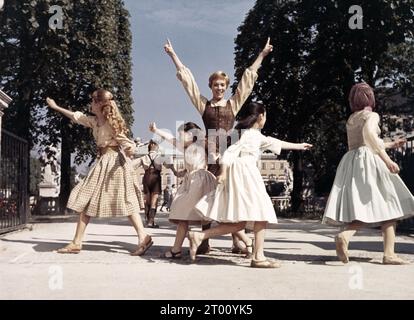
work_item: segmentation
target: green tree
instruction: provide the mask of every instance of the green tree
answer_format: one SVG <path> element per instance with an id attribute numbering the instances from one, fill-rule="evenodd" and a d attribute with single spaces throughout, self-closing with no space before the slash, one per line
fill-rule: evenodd
<path id="1" fill-rule="evenodd" d="M 338 162 L 346 150 L 345 122 L 350 112 L 347 100 L 348 91 L 355 82 L 363 80 L 375 86 L 380 71 L 384 68 L 384 58 L 391 45 L 397 45 L 413 38 L 413 13 L 410 1 L 375 1 L 363 0 L 358 3 L 363 8 L 364 25 L 362 30 L 352 30 L 349 26 L 350 17 L 349 8 L 356 3 L 349 0 L 337 0 L 275 1 L 258 0 L 239 29 L 239 34 L 236 39 L 236 78 L 240 79 L 243 71 L 249 64 L 267 38 L 271 37 L 275 49 L 270 58 L 265 61 L 260 71 L 257 84 L 252 95 L 254 99 L 263 101 L 268 110 L 268 120 L 263 132 L 294 142 L 307 140 L 315 144 L 313 152 L 301 153 L 289 153 L 288 157 L 293 164 L 294 176 L 294 189 L 292 193 L 293 211 L 300 211 L 304 174 L 307 167 L 311 166 L 317 191 L 324 194 L 328 192 L 332 184 Z"/>
<path id="2" fill-rule="evenodd" d="M 129 125 L 133 123 L 131 91 L 131 60 L 130 56 L 131 36 L 129 29 L 128 13 L 122 0 L 109 0 L 103 1 L 83 0 L 75 1 L 63 0 L 59 1 L 45 0 L 17 1 L 10 0 L 5 3 L 5 8 L 0 14 L 0 69 L 6 71 L 2 75 L 1 82 L 7 92 L 15 99 L 6 118 L 6 127 L 29 140 L 31 146 L 38 143 L 43 146 L 52 145 L 61 148 L 61 193 L 60 197 L 61 207 L 65 207 L 70 191 L 71 154 L 75 153 L 75 161 L 79 163 L 95 155 L 94 145 L 90 130 L 71 124 L 69 120 L 47 109 L 44 101 L 47 96 L 51 96 L 62 106 L 75 110 L 87 112 L 91 93 L 97 88 L 104 88 L 113 92 L 119 103 L 120 109 Z M 49 27 L 49 20 L 53 14 L 49 12 L 52 5 L 60 5 L 63 10 L 63 29 L 53 29 Z"/>

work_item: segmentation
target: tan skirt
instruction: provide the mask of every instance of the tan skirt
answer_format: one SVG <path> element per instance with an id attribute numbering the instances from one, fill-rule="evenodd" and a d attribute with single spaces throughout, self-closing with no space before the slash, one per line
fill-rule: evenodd
<path id="1" fill-rule="evenodd" d="M 85 178 L 75 186 L 70 195 L 67 207 L 79 213 L 84 213 L 89 216 L 94 217 L 118 217 L 129 216 L 135 213 L 138 214 L 144 207 L 143 198 L 130 161 L 121 151 L 110 149 L 98 159 Z"/>

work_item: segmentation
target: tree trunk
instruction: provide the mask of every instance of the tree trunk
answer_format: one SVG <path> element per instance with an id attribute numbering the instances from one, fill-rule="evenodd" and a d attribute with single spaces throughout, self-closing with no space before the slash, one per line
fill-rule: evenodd
<path id="1" fill-rule="evenodd" d="M 299 212 L 302 206 L 303 202 L 302 196 L 303 186 L 303 179 L 304 175 L 303 168 L 303 163 L 302 154 L 299 152 L 294 152 L 293 155 L 293 187 L 291 199 L 292 201 L 292 211 L 296 213 L 297 212 Z"/>
<path id="2" fill-rule="evenodd" d="M 61 123 L 61 133 L 62 137 L 61 152 L 61 179 L 59 201 L 60 209 L 62 213 L 63 213 L 67 205 L 71 189 L 70 179 L 71 171 L 71 143 L 70 134 L 68 128 L 68 119 L 64 118 Z"/>

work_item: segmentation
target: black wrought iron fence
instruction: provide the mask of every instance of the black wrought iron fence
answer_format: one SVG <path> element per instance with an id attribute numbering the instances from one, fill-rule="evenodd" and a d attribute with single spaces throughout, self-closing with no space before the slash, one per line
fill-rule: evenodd
<path id="1" fill-rule="evenodd" d="M 0 233 L 5 233 L 23 227 L 26 223 L 28 218 L 29 212 L 28 183 L 28 165 L 29 154 L 27 141 L 5 130 L 2 130 L 0 157 Z"/>

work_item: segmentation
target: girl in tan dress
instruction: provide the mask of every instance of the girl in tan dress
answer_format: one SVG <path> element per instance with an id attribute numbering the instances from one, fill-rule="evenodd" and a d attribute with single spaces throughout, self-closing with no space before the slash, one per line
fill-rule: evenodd
<path id="1" fill-rule="evenodd" d="M 58 250 L 58 253 L 79 253 L 82 248 L 82 242 L 86 227 L 92 217 L 128 217 L 137 232 L 139 240 L 138 248 L 131 255 L 143 255 L 153 243 L 151 236 L 146 233 L 139 212 L 143 205 L 137 196 L 140 192 L 138 185 L 134 178 L 130 157 L 135 151 L 135 143 L 126 137 L 128 130 L 111 93 L 100 88 L 92 94 L 91 112 L 96 116 L 88 116 L 80 112 L 73 112 L 58 106 L 53 99 L 47 98 L 48 107 L 61 113 L 76 123 L 92 129 L 99 152 L 97 160 L 85 178 L 75 186 L 70 195 L 67 208 L 80 213 L 79 219 L 73 241 L 63 248 Z"/>

